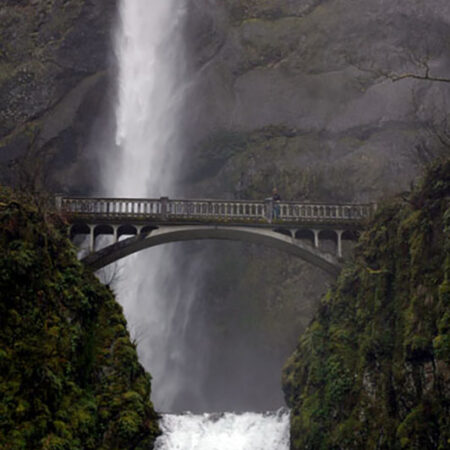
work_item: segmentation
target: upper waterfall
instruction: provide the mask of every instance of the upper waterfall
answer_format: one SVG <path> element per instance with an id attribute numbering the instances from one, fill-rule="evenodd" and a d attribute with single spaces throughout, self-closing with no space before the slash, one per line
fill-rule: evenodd
<path id="1" fill-rule="evenodd" d="M 184 63 L 181 32 L 184 13 L 184 1 L 165 0 L 163 1 L 122 1 L 120 5 L 120 23 L 116 38 L 116 48 L 118 63 L 117 104 L 116 113 L 116 143 L 120 150 L 120 154 L 107 175 L 106 185 L 115 196 L 152 196 L 169 195 L 173 193 L 173 181 L 176 175 L 180 149 L 178 130 L 178 122 L 182 91 L 181 82 Z"/>

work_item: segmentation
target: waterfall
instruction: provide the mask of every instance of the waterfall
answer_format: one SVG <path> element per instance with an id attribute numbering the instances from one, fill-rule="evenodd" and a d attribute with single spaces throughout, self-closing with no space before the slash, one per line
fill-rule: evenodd
<path id="1" fill-rule="evenodd" d="M 115 40 L 118 66 L 116 121 L 116 154 L 110 155 L 103 176 L 103 187 L 107 195 L 125 197 L 149 197 L 172 196 L 176 194 L 176 182 L 182 151 L 181 137 L 179 132 L 181 111 L 184 95 L 184 70 L 183 28 L 186 9 L 184 0 L 121 0 L 119 7 L 119 22 Z M 173 282 L 176 278 L 173 250 L 169 245 L 126 258 L 118 264 L 118 280 L 115 284 L 115 290 L 126 314 L 132 336 L 138 344 L 138 352 L 142 363 L 153 376 L 153 401 L 159 410 L 172 410 L 172 404 L 180 384 L 181 369 L 184 365 L 183 339 L 192 299 Z M 191 264 L 190 269 L 195 270 L 195 264 Z M 195 272 L 191 277 L 195 283 Z"/>
<path id="2" fill-rule="evenodd" d="M 116 122 L 116 148 L 106 159 L 101 180 L 106 195 L 120 197 L 138 197 L 183 196 L 177 183 L 183 153 L 182 112 L 187 110 L 185 104 L 187 80 L 183 34 L 186 15 L 186 0 L 121 0 L 119 14 L 120 22 L 116 34 L 116 47 L 118 67 Z M 115 288 L 119 301 L 123 306 L 132 336 L 138 344 L 139 360 L 152 375 L 152 399 L 157 410 L 172 412 L 186 410 L 206 411 L 211 408 L 204 394 L 208 371 L 209 340 L 201 324 L 205 322 L 200 300 L 195 297 L 201 289 L 204 253 L 193 243 L 160 246 L 128 257 L 118 263 L 118 277 Z M 160 449 L 181 448 L 213 448 L 202 430 L 208 428 L 211 433 L 223 441 L 221 449 L 256 449 L 269 448 L 280 450 L 287 448 L 287 413 L 258 414 L 254 413 L 239 414 L 225 413 L 220 417 L 213 415 L 164 415 L 162 425 L 166 433 L 160 442 Z M 186 427 L 192 427 L 192 442 L 202 442 L 203 447 L 170 446 L 170 441 L 178 439 L 178 431 L 184 433 Z M 226 384 L 232 385 L 225 372 L 222 376 L 224 385 L 220 395 L 224 398 L 229 397 Z M 243 435 L 239 437 L 229 431 L 235 428 Z M 273 438 L 273 446 L 263 446 Z"/>

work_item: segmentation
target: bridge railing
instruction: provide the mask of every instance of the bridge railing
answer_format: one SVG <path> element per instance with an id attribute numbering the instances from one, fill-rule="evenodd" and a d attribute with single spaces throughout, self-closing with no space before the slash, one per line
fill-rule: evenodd
<path id="1" fill-rule="evenodd" d="M 139 219 L 155 219 L 162 220 L 179 219 L 194 220 L 198 219 L 259 220 L 272 220 L 275 203 L 270 200 L 262 201 L 228 200 L 209 200 L 205 199 L 191 200 L 180 200 L 163 197 L 158 199 L 102 198 L 58 197 L 57 202 L 59 209 L 72 216 L 86 216 L 110 219 L 134 218 Z M 276 208 L 280 210 L 278 220 L 282 222 L 333 221 L 351 221 L 360 220 L 370 216 L 374 209 L 374 204 L 332 204 L 288 202 L 277 202 Z"/>

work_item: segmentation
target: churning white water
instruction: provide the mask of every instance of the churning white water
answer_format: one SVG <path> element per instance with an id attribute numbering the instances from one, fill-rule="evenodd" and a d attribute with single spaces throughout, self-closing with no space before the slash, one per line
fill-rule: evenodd
<path id="1" fill-rule="evenodd" d="M 155 450 L 289 450 L 289 413 L 285 408 L 271 413 L 246 413 L 238 414 L 228 413 L 195 415 L 191 414 L 176 415 L 168 414 L 164 415 L 161 421 L 161 427 L 164 434 L 157 439 Z"/>

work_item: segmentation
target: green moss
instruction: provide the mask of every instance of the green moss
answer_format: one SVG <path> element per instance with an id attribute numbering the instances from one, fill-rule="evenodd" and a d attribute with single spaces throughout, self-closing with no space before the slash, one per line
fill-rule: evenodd
<path id="1" fill-rule="evenodd" d="M 130 340 L 121 308 L 115 301 L 111 292 L 77 261 L 74 249 L 66 237 L 66 227 L 63 221 L 40 203 L 34 204 L 23 199 L 14 198 L 13 192 L 0 188 L 0 448 L 67 449 L 100 449 L 151 448 L 158 433 L 157 416 L 150 401 L 150 377 L 139 364 L 135 347 Z"/>
<path id="2" fill-rule="evenodd" d="M 361 237 L 353 260 L 343 271 L 335 286 L 322 301 L 319 312 L 301 339 L 295 352 L 287 362 L 283 374 L 283 385 L 288 405 L 292 408 L 291 445 L 292 449 L 317 448 L 355 449 L 364 448 L 414 449 L 431 448 L 447 448 L 450 438 L 448 380 L 450 351 L 449 276 L 449 248 L 450 243 L 448 201 L 450 190 L 450 159 L 436 164 L 430 168 L 420 186 L 406 200 L 394 200 L 379 209 L 373 221 Z"/>

